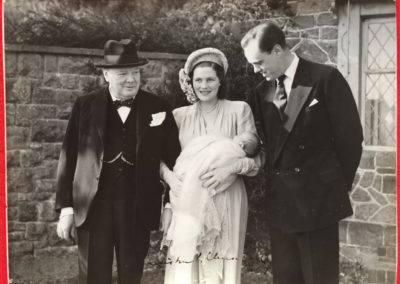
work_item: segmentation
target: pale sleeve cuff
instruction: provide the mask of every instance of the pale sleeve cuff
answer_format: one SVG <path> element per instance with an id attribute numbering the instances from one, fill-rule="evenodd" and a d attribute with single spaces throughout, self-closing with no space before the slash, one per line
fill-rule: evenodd
<path id="1" fill-rule="evenodd" d="M 64 207 L 66 208 L 62 208 L 61 211 L 60 215 L 60 219 L 67 215 L 75 214 L 74 213 L 73 208 L 71 207 Z"/>

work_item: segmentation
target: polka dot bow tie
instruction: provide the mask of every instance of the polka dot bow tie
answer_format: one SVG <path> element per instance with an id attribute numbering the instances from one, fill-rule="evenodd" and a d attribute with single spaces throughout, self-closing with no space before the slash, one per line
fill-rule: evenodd
<path id="1" fill-rule="evenodd" d="M 123 100 L 125 101 L 118 100 L 114 100 L 113 103 L 114 107 L 117 109 L 123 106 L 125 106 L 131 108 L 133 104 L 134 100 L 132 97 L 131 99 Z"/>

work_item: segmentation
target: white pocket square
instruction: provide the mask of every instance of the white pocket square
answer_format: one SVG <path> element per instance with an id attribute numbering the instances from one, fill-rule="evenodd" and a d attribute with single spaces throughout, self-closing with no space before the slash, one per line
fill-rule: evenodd
<path id="1" fill-rule="evenodd" d="M 318 100 L 316 99 L 312 99 L 314 100 L 310 103 L 309 107 L 310 107 L 318 103 Z"/>
<path id="2" fill-rule="evenodd" d="M 150 127 L 158 126 L 162 124 L 162 123 L 165 119 L 166 115 L 166 112 L 160 112 L 158 113 L 152 114 L 152 120 L 150 124 Z"/>

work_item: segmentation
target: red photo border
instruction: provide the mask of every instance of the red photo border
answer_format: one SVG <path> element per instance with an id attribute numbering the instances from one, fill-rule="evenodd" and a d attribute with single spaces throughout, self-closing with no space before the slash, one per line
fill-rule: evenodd
<path id="1" fill-rule="evenodd" d="M 3 1 L 0 6 L 0 13 L 1 17 L 0 26 L 0 39 L 1 37 L 0 46 L 0 133 L 4 134 L 0 136 L 0 284 L 8 284 L 7 248 L 7 235 L 6 212 L 7 205 L 6 204 L 6 174 L 5 151 L 5 105 L 4 82 L 3 37 Z M 400 213 L 398 209 L 397 214 L 397 238 L 399 242 L 400 228 Z M 396 18 L 397 28 L 397 42 L 400 38 L 400 23 L 398 15 Z M 400 56 L 397 56 L 397 81 L 399 84 L 400 64 Z M 400 11 L 400 7 L 399 0 L 396 0 L 396 14 L 399 15 Z M 399 248 L 397 251 L 397 271 L 399 270 L 400 254 Z M 397 165 L 400 165 L 400 157 L 397 151 Z M 400 284 L 400 273 L 397 273 L 397 284 Z M 397 207 L 400 203 L 400 196 L 398 193 L 397 198 Z M 400 119 L 398 114 L 397 119 L 397 125 L 400 125 Z M 399 176 L 400 172 L 399 168 L 397 166 L 397 176 Z M 400 183 L 397 179 L 397 188 L 399 188 Z M 397 141 L 399 141 L 399 132 L 397 132 Z M 397 101 L 397 108 L 400 104 Z M 399 55 L 399 45 L 397 48 Z"/>

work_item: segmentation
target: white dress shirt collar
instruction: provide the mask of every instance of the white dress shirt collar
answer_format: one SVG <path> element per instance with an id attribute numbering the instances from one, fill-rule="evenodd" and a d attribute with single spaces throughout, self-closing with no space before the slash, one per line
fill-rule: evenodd
<path id="1" fill-rule="evenodd" d="M 299 62 L 299 57 L 293 52 L 290 53 L 294 56 L 294 57 L 291 63 L 284 73 L 286 76 L 285 80 L 284 81 L 285 90 L 288 97 L 289 97 L 291 89 L 295 75 Z"/>

